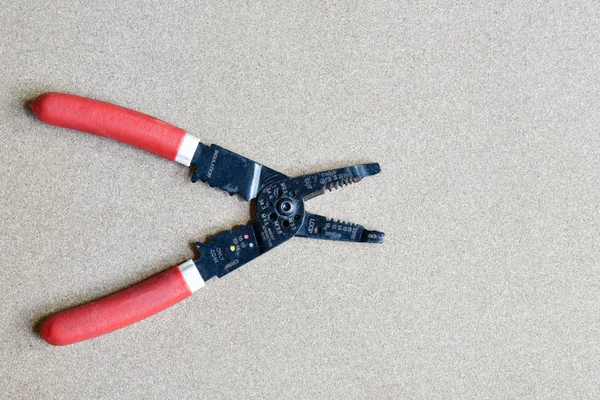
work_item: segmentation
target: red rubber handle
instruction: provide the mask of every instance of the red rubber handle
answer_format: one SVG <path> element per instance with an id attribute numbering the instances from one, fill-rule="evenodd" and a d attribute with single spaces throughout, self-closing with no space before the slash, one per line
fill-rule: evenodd
<path id="1" fill-rule="evenodd" d="M 63 311 L 53 315 L 44 322 L 40 335 L 48 343 L 54 345 L 67 345 L 96 337 L 124 327 L 144 319 L 161 311 L 188 297 L 192 294 L 179 267 L 175 266 L 132 287 L 84 305 Z"/>
<path id="2" fill-rule="evenodd" d="M 109 138 L 132 145 L 173 161 L 174 161 L 187 131 L 152 117 L 123 107 L 92 99 L 69 94 L 51 92 L 42 94 L 31 103 L 31 108 L 38 119 L 49 124 L 82 131 Z"/>

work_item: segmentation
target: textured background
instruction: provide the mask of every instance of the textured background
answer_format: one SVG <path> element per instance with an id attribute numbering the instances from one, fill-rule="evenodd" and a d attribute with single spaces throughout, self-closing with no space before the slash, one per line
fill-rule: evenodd
<path id="1" fill-rule="evenodd" d="M 99 3 L 86 1 L 4 1 L 0 9 L 0 288 L 0 389 L 3 398 L 150 398 L 311 398 L 475 398 L 598 398 L 600 394 L 600 222 L 600 147 L 599 124 L 600 8 L 596 2 L 434 2 L 279 2 L 113 1 Z M 310 210 L 387 232 L 383 246 L 334 243 L 295 239 L 221 280 L 216 280 L 176 307 L 131 327 L 97 339 L 62 348 L 46 345 L 35 331 L 48 314 L 109 294 L 193 256 L 190 243 L 249 219 L 248 204 L 206 185 L 190 183 L 188 169 L 117 142 L 42 124 L 23 105 L 43 91 L 61 91 L 85 95 L 137 109 L 190 130 L 206 143 L 216 143 L 291 175 L 365 162 L 381 162 L 382 174 L 309 202 Z"/>

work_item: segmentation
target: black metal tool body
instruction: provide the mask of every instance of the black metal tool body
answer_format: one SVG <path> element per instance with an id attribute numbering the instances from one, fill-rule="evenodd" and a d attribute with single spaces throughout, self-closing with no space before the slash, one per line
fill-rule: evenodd
<path id="1" fill-rule="evenodd" d="M 191 164 L 196 168 L 191 180 L 207 182 L 210 186 L 225 190 L 232 195 L 239 195 L 246 200 L 256 199 L 255 213 L 252 223 L 213 236 L 211 242 L 195 244 L 200 252 L 200 258 L 194 261 L 205 281 L 215 276 L 221 277 L 295 236 L 316 239 L 371 243 L 383 243 L 384 233 L 367 230 L 361 225 L 334 220 L 305 211 L 304 202 L 331 190 L 359 181 L 363 178 L 380 172 L 380 166 L 376 164 L 367 164 L 332 170 L 291 178 L 283 174 L 216 145 L 208 146 L 199 144 Z"/>

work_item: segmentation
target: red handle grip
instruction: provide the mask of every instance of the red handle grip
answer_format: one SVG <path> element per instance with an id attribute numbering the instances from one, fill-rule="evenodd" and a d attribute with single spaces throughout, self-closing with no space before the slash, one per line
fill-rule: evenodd
<path id="1" fill-rule="evenodd" d="M 100 101 L 73 95 L 53 92 L 42 94 L 31 103 L 31 108 L 38 119 L 49 124 L 82 131 L 109 138 L 132 145 L 170 160 L 175 161 L 186 132 L 182 129 L 152 117 L 123 107 Z"/>
<path id="2" fill-rule="evenodd" d="M 46 342 L 55 345 L 63 345 L 72 344 L 108 333 L 139 321 L 159 312 L 190 296 L 192 293 L 179 267 L 175 266 L 132 287 L 84 305 L 63 311 L 53 315 L 44 322 L 40 335 Z"/>

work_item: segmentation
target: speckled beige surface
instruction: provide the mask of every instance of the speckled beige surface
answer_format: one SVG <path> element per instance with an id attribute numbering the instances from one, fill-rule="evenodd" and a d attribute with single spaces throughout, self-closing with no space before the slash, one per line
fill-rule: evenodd
<path id="1" fill-rule="evenodd" d="M 600 7 L 593 1 L 543 2 L 228 2 L 111 2 L 4 1 L 0 7 L 0 288 L 0 391 L 4 399 L 195 399 L 199 398 L 278 399 L 449 399 L 563 399 L 600 397 L 600 129 Z M 93 97 L 143 111 L 189 130 L 206 143 L 216 143 L 291 175 L 364 162 L 381 162 L 382 174 L 309 202 L 310 210 L 387 232 L 386 244 L 374 246 L 295 239 L 225 278 L 211 283 L 191 298 L 165 312 L 119 332 L 69 347 L 51 347 L 34 332 L 44 316 L 108 294 L 193 256 L 190 243 L 249 219 L 248 204 L 213 188 L 189 182 L 188 169 L 110 140 L 41 124 L 23 104 L 44 91 L 62 91 Z"/>

